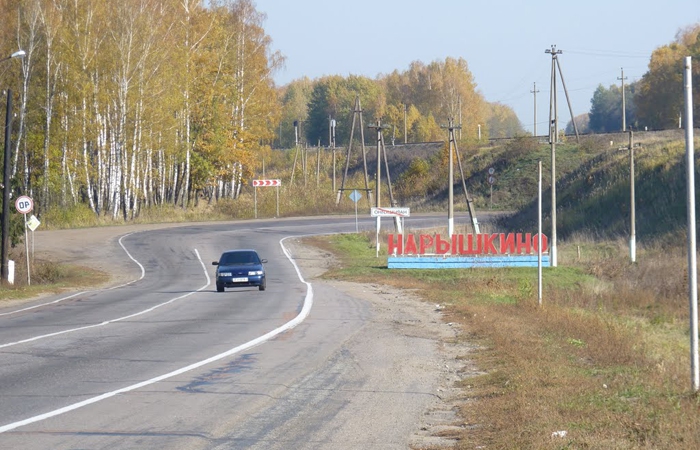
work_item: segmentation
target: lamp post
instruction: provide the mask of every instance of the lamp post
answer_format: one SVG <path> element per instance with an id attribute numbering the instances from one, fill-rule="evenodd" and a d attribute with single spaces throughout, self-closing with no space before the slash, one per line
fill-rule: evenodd
<path id="1" fill-rule="evenodd" d="M 26 54 L 26 52 L 22 50 L 20 50 L 16 52 L 7 57 L 0 59 L 0 63 L 1 62 L 14 58 L 21 58 L 25 56 Z"/>
<path id="2" fill-rule="evenodd" d="M 3 193 L 2 216 L 0 217 L 1 225 L 1 234 L 2 232 L 0 250 L 0 273 L 3 283 L 8 280 L 8 262 L 9 240 L 9 208 L 10 198 L 11 140 L 12 106 L 12 92 L 9 88 L 6 92 L 7 98 L 6 109 L 5 132 L 3 170 Z M 24 50 L 20 50 L 0 60 L 0 62 L 15 58 L 20 58 L 25 56 Z"/>

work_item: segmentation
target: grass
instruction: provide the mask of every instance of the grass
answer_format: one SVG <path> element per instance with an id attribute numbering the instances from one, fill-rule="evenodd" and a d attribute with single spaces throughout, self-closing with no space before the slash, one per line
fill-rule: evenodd
<path id="1" fill-rule="evenodd" d="M 630 263 L 627 252 L 619 241 L 571 240 L 560 243 L 560 266 L 543 271 L 543 308 L 537 305 L 536 271 L 525 269 L 386 270 L 386 254 L 377 259 L 372 236 L 359 234 L 309 238 L 308 242 L 335 254 L 340 264 L 324 276 L 331 278 L 393 285 L 417 291 L 426 301 L 445 305 L 445 320 L 462 324 L 459 339 L 478 344 L 480 351 L 468 355 L 486 374 L 463 378 L 460 384 L 465 402 L 459 413 L 465 426 L 456 447 L 461 449 L 488 448 L 546 449 L 581 448 L 603 449 L 700 448 L 700 397 L 691 391 L 686 288 L 682 274 L 684 252 L 652 248 L 638 250 L 637 264 Z M 552 434 L 565 430 L 565 436 Z"/>
<path id="2" fill-rule="evenodd" d="M 81 287 L 90 287 L 99 285 L 109 281 L 109 274 L 88 267 L 46 262 L 36 262 L 31 265 L 30 279 L 27 278 L 26 259 L 21 255 L 12 256 L 16 262 L 15 284 L 1 284 L 0 289 L 0 306 L 6 301 L 34 298 L 46 294 L 60 293 L 65 290 Z"/>

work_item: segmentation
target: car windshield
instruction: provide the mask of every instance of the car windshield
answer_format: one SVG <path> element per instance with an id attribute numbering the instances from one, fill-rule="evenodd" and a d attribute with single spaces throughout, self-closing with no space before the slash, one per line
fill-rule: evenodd
<path id="1" fill-rule="evenodd" d="M 221 260 L 219 262 L 220 265 L 246 265 L 261 264 L 258 255 L 254 252 L 231 252 L 229 253 L 225 253 L 221 256 Z"/>

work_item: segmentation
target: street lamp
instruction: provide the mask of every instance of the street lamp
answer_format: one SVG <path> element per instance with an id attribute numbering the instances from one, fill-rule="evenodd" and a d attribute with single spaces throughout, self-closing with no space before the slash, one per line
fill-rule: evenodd
<path id="1" fill-rule="evenodd" d="M 1 225 L 0 266 L 0 274 L 4 283 L 8 278 L 8 262 L 9 240 L 9 207 L 10 197 L 11 139 L 12 107 L 12 92 L 9 88 L 6 92 L 7 98 L 6 109 L 5 132 L 3 168 L 3 193 L 2 216 L 0 217 Z M 0 62 L 15 58 L 21 58 L 25 56 L 25 51 L 20 50 L 0 60 Z"/>
<path id="2" fill-rule="evenodd" d="M 15 58 L 21 58 L 25 56 L 26 54 L 26 52 L 22 50 L 18 50 L 20 51 L 15 52 L 9 56 L 2 59 L 0 59 L 0 62 Z"/>

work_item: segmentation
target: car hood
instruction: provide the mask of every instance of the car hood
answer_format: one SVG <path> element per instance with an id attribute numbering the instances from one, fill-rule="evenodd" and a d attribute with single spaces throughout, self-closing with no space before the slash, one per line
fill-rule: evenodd
<path id="1" fill-rule="evenodd" d="M 259 264 L 252 264 L 242 265 L 238 264 L 236 265 L 219 265 L 217 271 L 220 272 L 244 273 L 246 274 L 250 271 L 256 271 L 263 270 L 263 266 Z"/>

